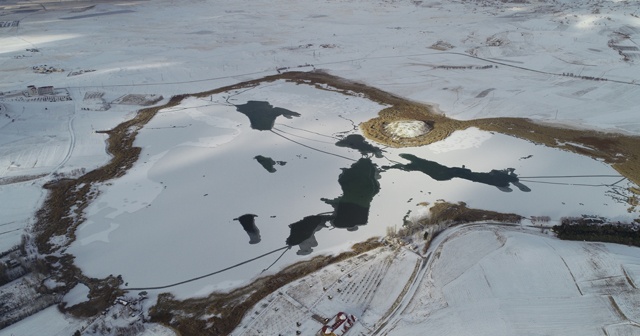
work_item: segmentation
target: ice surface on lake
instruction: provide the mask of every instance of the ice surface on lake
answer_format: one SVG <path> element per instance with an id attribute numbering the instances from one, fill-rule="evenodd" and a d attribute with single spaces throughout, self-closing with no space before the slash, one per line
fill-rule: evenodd
<path id="1" fill-rule="evenodd" d="M 342 94 L 318 90 L 310 86 L 275 82 L 234 96 L 233 104 L 262 99 L 275 106 L 299 113 L 299 118 L 277 118 L 272 131 L 251 130 L 249 120 L 232 105 L 221 103 L 203 107 L 197 98 L 188 99 L 181 106 L 161 111 L 139 134 L 135 144 L 143 148 L 139 161 L 125 176 L 101 187 L 102 195 L 87 209 L 88 221 L 78 229 L 78 241 L 69 249 L 77 258 L 77 263 L 91 276 L 121 274 L 130 287 L 158 286 L 186 280 L 224 268 L 284 246 L 292 224 L 312 215 L 330 214 L 335 210 L 322 199 L 335 199 L 343 194 L 337 177 L 363 155 L 357 150 L 335 145 L 346 134 L 358 134 L 357 124 L 374 116 L 382 107 L 363 98 L 346 97 Z M 385 234 L 387 226 L 399 227 L 408 211 L 419 211 L 418 203 L 439 200 L 464 201 L 471 207 L 529 215 L 547 215 L 555 219 L 568 215 L 593 214 L 618 218 L 625 214 L 625 205 L 614 202 L 607 193 L 614 187 L 607 186 L 623 179 L 611 167 L 593 159 L 557 149 L 552 149 L 508 136 L 470 129 L 456 132 L 448 139 L 430 146 L 397 149 L 385 148 L 380 158 L 367 154 L 378 169 L 380 189 L 371 202 L 367 225 L 346 229 L 318 226 L 312 238 L 314 243 L 292 247 L 270 272 L 301 258 L 294 251 L 311 256 L 341 249 L 356 241 Z M 408 163 L 400 154 L 409 154 L 454 169 L 483 173 L 511 168 L 530 192 L 511 187 L 512 192 L 460 178 L 438 181 L 422 173 L 381 169 L 394 163 Z M 230 283 L 237 284 L 257 276 L 278 257 L 273 255 L 217 275 L 172 289 L 176 294 L 187 296 Z M 256 245 L 234 218 L 252 213 L 261 239 Z M 260 153 L 288 163 L 270 174 L 254 158 Z M 581 175 L 612 175 L 608 177 L 540 178 L 546 176 L 577 176 Z M 209 99 L 219 102 L 224 93 Z"/>

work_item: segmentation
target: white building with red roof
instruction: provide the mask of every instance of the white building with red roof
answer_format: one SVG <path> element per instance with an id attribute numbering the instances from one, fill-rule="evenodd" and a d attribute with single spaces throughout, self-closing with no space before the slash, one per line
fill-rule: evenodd
<path id="1" fill-rule="evenodd" d="M 355 316 L 343 312 L 339 312 L 335 317 L 322 327 L 318 335 L 325 336 L 342 336 L 346 334 L 349 330 L 354 325 L 357 320 Z"/>

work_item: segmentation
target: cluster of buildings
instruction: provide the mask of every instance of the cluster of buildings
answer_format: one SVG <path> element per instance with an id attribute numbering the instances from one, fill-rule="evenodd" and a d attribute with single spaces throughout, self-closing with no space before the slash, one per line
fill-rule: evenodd
<path id="1" fill-rule="evenodd" d="M 59 72 L 64 72 L 64 69 L 52 67 L 53 66 L 42 65 L 38 65 L 40 66 L 33 66 L 32 68 L 35 73 L 50 74 L 48 73 Z"/>
<path id="2" fill-rule="evenodd" d="M 53 95 L 54 93 L 54 87 L 52 86 L 47 86 L 37 87 L 33 85 L 29 85 L 27 88 L 26 95 L 30 97 L 34 96 L 45 95 Z"/>

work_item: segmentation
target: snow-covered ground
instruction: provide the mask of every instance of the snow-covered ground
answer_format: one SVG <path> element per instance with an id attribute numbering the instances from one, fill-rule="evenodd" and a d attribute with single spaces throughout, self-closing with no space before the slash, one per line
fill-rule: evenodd
<path id="1" fill-rule="evenodd" d="M 104 148 L 105 135 L 94 131 L 106 130 L 131 117 L 138 107 L 116 103 L 127 94 L 164 96 L 203 91 L 292 69 L 303 70 L 320 69 L 415 100 L 433 104 L 449 117 L 466 119 L 502 116 L 523 117 L 566 126 L 640 134 L 636 107 L 640 105 L 638 35 L 640 31 L 640 9 L 624 1 L 531 1 L 527 4 L 496 1 L 256 1 L 35 1 L 28 3 L 10 0 L 0 3 L 0 134 L 0 252 L 15 246 L 44 198 L 41 186 L 55 176 L 75 176 L 109 160 Z M 194 107 L 204 102 L 192 99 L 183 103 L 191 109 L 160 114 L 152 123 L 159 127 L 192 125 L 188 128 L 169 130 L 145 128 L 138 141 L 147 155 L 125 177 L 104 188 L 105 195 L 89 209 L 92 218 L 81 228 L 75 250 L 84 269 L 92 275 L 122 273 L 132 286 L 157 285 L 202 274 L 244 253 L 223 261 L 214 251 L 229 244 L 256 254 L 283 245 L 288 224 L 329 208 L 317 198 L 340 196 L 337 175 L 347 165 L 338 158 L 310 154 L 302 158 L 307 149 L 247 129 L 247 119 L 228 106 Z M 386 226 L 398 225 L 416 202 L 438 199 L 469 202 L 470 206 L 535 215 L 563 216 L 591 212 L 610 217 L 627 216 L 623 206 L 612 201 L 607 186 L 563 186 L 539 183 L 557 180 L 522 181 L 532 192 L 503 193 L 492 187 L 457 179 L 433 187 L 428 176 L 391 169 L 380 180 L 382 190 L 373 201 L 370 217 L 382 224 L 367 226 L 340 241 L 326 228 L 315 234 L 321 248 L 346 248 L 350 241 L 383 232 Z M 478 172 L 513 167 L 520 176 L 596 174 L 617 174 L 609 167 L 597 161 L 470 129 L 431 147 L 388 153 L 391 159 L 407 163 L 395 155 L 402 153 L 423 154 L 443 165 L 468 168 Z M 289 171 L 297 174 L 322 169 L 327 178 L 313 177 L 303 189 L 277 190 L 298 197 L 272 219 L 270 210 L 278 197 L 269 197 L 246 213 L 259 212 L 258 220 L 278 223 L 277 229 L 261 227 L 262 243 L 245 246 L 246 235 L 232 219 L 245 213 L 237 208 L 261 197 L 257 194 L 231 208 L 215 202 L 212 182 L 200 182 L 204 162 L 226 172 L 244 172 L 256 178 L 267 173 L 251 157 L 265 152 L 255 148 L 273 149 L 273 159 L 288 162 L 277 168 L 272 185 L 281 187 Z M 327 125 L 312 121 L 315 113 L 342 114 L 357 123 L 373 117 L 379 107 L 360 99 L 328 95 L 300 87 L 302 94 L 279 83 L 274 88 L 244 92 L 234 104 L 257 98 L 303 114 L 285 123 L 330 134 L 352 129 L 349 121 L 337 118 Z M 238 277 L 192 284 L 182 295 L 203 295 L 212 290 L 247 280 L 247 274 Z M 53 86 L 58 98 L 25 97 L 26 85 Z M 222 167 L 209 153 L 222 152 L 225 158 L 247 158 L 247 165 Z M 156 253 L 166 253 L 165 260 L 184 269 L 171 274 L 150 257 Z M 214 219 L 232 226 L 225 237 L 214 234 Z M 576 179 L 571 184 L 612 184 L 618 180 Z M 33 67 L 46 65 L 64 71 L 40 74 Z M 132 254 L 137 243 L 144 243 L 148 251 Z M 175 222 L 188 226 L 162 231 Z M 234 179 L 218 180 L 230 189 Z M 181 200 L 171 188 L 187 192 Z M 340 149 L 356 160 L 360 154 Z M 156 206 L 171 213 L 151 212 Z M 337 146 L 319 143 L 334 152 Z M 468 148 L 451 151 L 453 144 Z M 482 151 L 483 159 L 469 159 Z M 611 326 L 610 334 L 624 332 Z M 210 214 L 220 208 L 224 216 Z M 210 99 L 224 103 L 222 96 Z M 184 254 L 170 253 L 181 248 Z"/>
<path id="2" fill-rule="evenodd" d="M 106 134 L 96 133 L 98 131 L 111 129 L 123 121 L 132 117 L 134 112 L 130 108 L 115 107 L 106 112 L 82 111 L 82 103 L 32 103 L 4 102 L 12 119 L 0 127 L 0 210 L 3 214 L 0 225 L 0 252 L 19 244 L 23 229 L 31 222 L 35 210 L 39 208 L 46 194 L 42 189 L 42 185 L 53 178 L 79 176 L 106 163 L 109 159 L 105 149 Z M 78 99 L 82 102 L 82 95 L 78 94 Z"/>
<path id="3" fill-rule="evenodd" d="M 626 268 L 635 268 L 640 258 L 636 248 L 610 244 L 560 241 L 556 239 L 513 229 L 496 228 L 474 229 L 456 232 L 435 251 L 431 269 L 423 280 L 414 300 L 388 330 L 392 330 L 391 335 L 413 335 L 426 328 L 439 334 L 514 335 L 546 334 L 551 335 L 601 335 L 603 331 L 619 327 L 631 335 L 640 332 L 637 318 L 618 302 L 632 302 L 638 299 L 640 293 L 635 285 L 639 279 L 624 272 Z"/>
<path id="4" fill-rule="evenodd" d="M 119 335 L 115 329 L 118 326 L 113 324 L 97 324 L 92 321 L 84 319 L 77 319 L 61 314 L 54 305 L 41 311 L 0 331 L 0 334 L 13 336 L 14 335 L 72 335 L 77 331 L 84 331 L 83 335 Z M 148 336 L 173 336 L 176 334 L 170 329 L 157 324 L 147 323 L 141 332 L 131 334 L 133 335 Z M 106 332 L 107 328 L 110 328 L 111 332 Z M 93 325 L 98 326 L 93 329 Z"/>
<path id="5" fill-rule="evenodd" d="M 636 285 L 640 278 L 628 270 L 637 270 L 640 257 L 636 248 L 611 244 L 561 241 L 532 229 L 486 224 L 476 224 L 446 230 L 434 242 L 425 258 L 403 248 L 398 251 L 387 248 L 328 267 L 290 284 L 256 304 L 233 335 L 282 334 L 294 334 L 298 329 L 306 336 L 321 329 L 322 323 L 311 316 L 330 318 L 341 310 L 360 319 L 348 335 L 422 335 L 426 332 L 443 335 L 601 335 L 604 331 L 610 335 L 636 335 L 640 330 L 637 308 L 640 292 Z M 418 271 L 416 277 L 411 276 L 414 269 Z"/>
<path id="6" fill-rule="evenodd" d="M 29 318 L 12 325 L 2 330 L 2 333 L 8 335 L 71 335 L 76 331 L 85 326 L 86 322 L 62 315 L 54 305 L 33 315 Z"/>

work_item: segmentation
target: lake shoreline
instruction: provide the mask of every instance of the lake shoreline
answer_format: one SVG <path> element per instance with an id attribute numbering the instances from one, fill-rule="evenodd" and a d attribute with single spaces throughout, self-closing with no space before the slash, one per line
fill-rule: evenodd
<path id="1" fill-rule="evenodd" d="M 635 182 L 640 181 L 639 162 L 640 138 L 589 131 L 569 130 L 538 125 L 526 119 L 510 118 L 499 118 L 464 121 L 453 120 L 435 112 L 429 105 L 412 102 L 381 90 L 322 72 L 289 72 L 198 93 L 173 96 L 166 104 L 139 110 L 134 118 L 108 131 L 108 152 L 113 156 L 108 164 L 76 179 L 69 179 L 51 182 L 45 186 L 49 193 L 43 207 L 37 214 L 37 222 L 34 228 L 36 235 L 34 242 L 42 259 L 41 270 L 65 285 L 56 290 L 69 291 L 80 282 L 90 287 L 90 300 L 70 308 L 69 312 L 77 316 L 93 316 L 112 304 L 114 298 L 122 294 L 123 280 L 113 276 L 105 279 L 95 279 L 85 276 L 73 261 L 74 257 L 64 251 L 75 239 L 75 230 L 84 221 L 83 210 L 99 195 L 91 188 L 93 184 L 103 182 L 123 176 L 139 158 L 141 148 L 133 146 L 136 135 L 160 110 L 178 105 L 185 99 L 191 97 L 205 97 L 212 94 L 256 86 L 262 83 L 280 80 L 313 86 L 319 89 L 339 92 L 348 95 L 361 95 L 375 102 L 391 106 L 379 112 L 379 116 L 362 125 L 361 130 L 369 139 L 389 145 L 423 145 L 444 139 L 454 131 L 474 127 L 518 137 L 550 146 L 605 160 L 626 177 Z M 435 128 L 417 142 L 395 144 L 383 136 L 384 122 L 392 119 L 398 120 L 405 119 L 432 121 Z M 56 246 L 51 244 L 51 237 L 64 237 L 63 243 Z M 570 136 L 560 138 L 564 133 Z"/>

